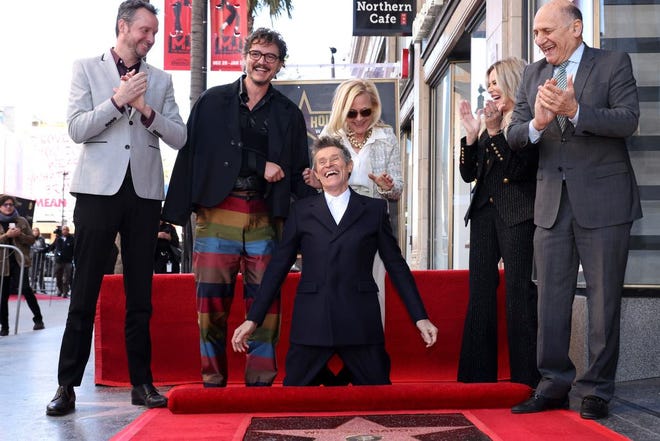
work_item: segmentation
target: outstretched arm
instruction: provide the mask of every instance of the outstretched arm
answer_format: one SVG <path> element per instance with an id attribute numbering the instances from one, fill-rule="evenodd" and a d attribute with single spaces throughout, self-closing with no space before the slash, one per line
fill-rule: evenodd
<path id="1" fill-rule="evenodd" d="M 248 348 L 248 344 L 247 340 L 257 328 L 257 324 L 254 322 L 249 320 L 245 320 L 235 331 L 232 337 L 232 346 L 235 352 L 245 352 Z"/>
<path id="2" fill-rule="evenodd" d="M 416 327 L 420 330 L 421 336 L 425 343 L 427 348 L 434 345 L 437 339 L 438 331 L 437 327 L 427 319 L 423 319 L 416 322 Z"/>

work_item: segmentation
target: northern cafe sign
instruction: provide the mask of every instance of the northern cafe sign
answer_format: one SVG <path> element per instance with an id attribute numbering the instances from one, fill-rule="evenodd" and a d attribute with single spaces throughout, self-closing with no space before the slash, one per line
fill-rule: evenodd
<path id="1" fill-rule="evenodd" d="M 415 0 L 355 0 L 353 7 L 353 36 L 408 36 L 412 35 L 412 25 L 416 12 L 416 5 Z"/>

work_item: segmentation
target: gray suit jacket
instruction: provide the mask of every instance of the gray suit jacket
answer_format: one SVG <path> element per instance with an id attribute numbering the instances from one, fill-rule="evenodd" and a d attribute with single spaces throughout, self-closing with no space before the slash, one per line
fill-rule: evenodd
<path id="1" fill-rule="evenodd" d="M 160 200 L 164 199 L 164 178 L 159 139 L 178 150 L 186 143 L 186 128 L 174 98 L 174 92 L 171 75 L 142 61 L 140 71 L 148 74 L 148 88 L 144 100 L 155 110 L 155 118 L 148 129 L 140 122 L 141 114 L 133 109 L 130 114 L 120 113 L 112 102 L 113 89 L 119 86 L 120 78 L 110 49 L 101 56 L 76 61 L 73 66 L 72 81 L 67 114 L 68 132 L 74 142 L 83 144 L 78 163 L 73 175 L 70 191 L 74 194 L 114 195 L 119 189 L 124 179 L 129 162 L 136 194 L 142 198 Z"/>
<path id="2" fill-rule="evenodd" d="M 636 84 L 629 56 L 625 53 L 613 52 L 585 47 L 574 82 L 575 96 L 580 105 L 577 128 L 569 123 L 563 135 L 557 122 L 551 123 L 543 133 L 539 143 L 539 161 L 534 216 L 536 225 L 546 228 L 552 227 L 557 217 L 562 190 L 562 180 L 565 175 L 565 182 L 574 215 L 580 226 L 587 228 L 596 228 L 632 222 L 642 216 L 637 184 L 628 153 L 625 139 L 633 134 L 638 127 L 639 107 Z M 526 67 L 516 100 L 516 104 L 508 133 L 508 141 L 512 149 L 523 149 L 530 143 L 528 126 L 534 115 L 534 106 L 538 86 L 553 75 L 553 66 L 543 59 Z"/>

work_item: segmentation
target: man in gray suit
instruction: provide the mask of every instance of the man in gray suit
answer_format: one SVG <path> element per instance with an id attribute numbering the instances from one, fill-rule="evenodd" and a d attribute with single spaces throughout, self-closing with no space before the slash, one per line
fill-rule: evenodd
<path id="1" fill-rule="evenodd" d="M 159 139 L 178 150 L 186 142 L 186 129 L 175 101 L 171 75 L 145 63 L 144 58 L 153 45 L 158 28 L 157 10 L 143 0 L 126 0 L 119 7 L 116 25 L 117 38 L 115 47 L 96 57 L 78 61 L 74 64 L 68 110 L 68 132 L 73 141 L 82 144 L 81 155 L 71 183 L 71 191 L 77 198 L 74 213 L 76 229 L 76 245 L 74 251 L 76 266 L 70 306 L 61 348 L 58 370 L 59 389 L 45 411 L 49 415 L 65 415 L 75 409 L 74 386 L 79 386 L 90 354 L 96 305 L 105 267 L 113 247 L 116 234 L 120 232 L 126 302 L 126 318 L 125 333 L 129 374 L 133 388 L 131 393 L 132 403 L 149 407 L 165 407 L 168 400 L 157 392 L 152 383 L 149 323 L 152 310 L 151 299 L 153 256 L 157 239 L 161 202 L 164 197 L 164 181 Z"/>
<path id="2" fill-rule="evenodd" d="M 607 416 L 609 401 L 613 395 L 619 348 L 620 306 L 632 222 L 641 217 L 638 189 L 625 141 L 638 128 L 639 108 L 636 85 L 629 56 L 624 53 L 587 48 L 582 39 L 582 17 L 578 7 L 566 0 L 553 0 L 538 10 L 534 22 L 534 40 L 546 58 L 526 67 L 508 134 L 511 149 L 523 149 L 532 144 L 539 146 L 539 161 L 534 219 L 537 226 L 534 242 L 538 280 L 538 365 L 542 378 L 532 398 L 512 408 L 513 413 L 529 413 L 568 406 L 568 394 L 574 384 L 576 395 L 582 398 L 580 413 L 583 418 L 595 419 Z M 588 341 L 589 359 L 586 371 L 576 378 L 576 370 L 568 355 L 572 308 L 580 261 L 584 271 L 589 319 Z"/>

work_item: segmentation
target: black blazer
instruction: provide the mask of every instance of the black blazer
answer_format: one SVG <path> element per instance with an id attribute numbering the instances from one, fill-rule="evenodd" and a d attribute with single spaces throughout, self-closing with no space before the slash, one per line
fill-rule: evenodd
<path id="1" fill-rule="evenodd" d="M 500 216 L 508 227 L 532 219 L 536 186 L 536 174 L 538 163 L 538 150 L 535 146 L 516 152 L 512 152 L 502 132 L 491 138 L 485 130 L 480 136 L 477 142 L 471 145 L 467 145 L 465 136 L 461 140 L 459 171 L 464 181 L 469 183 L 475 181 L 475 185 L 472 191 L 472 198 L 464 219 L 467 225 L 473 211 L 481 201 L 473 197 L 484 190 L 484 178 L 491 170 L 496 160 L 503 166 L 503 174 L 495 188 L 487 189 L 494 201 L 494 205 Z M 491 161 L 487 164 L 487 148 L 492 152 Z"/>
<path id="2" fill-rule="evenodd" d="M 231 191 L 240 171 L 242 156 L 239 117 L 239 79 L 233 83 L 214 87 L 205 91 L 194 105 L 187 123 L 188 136 L 186 144 L 178 153 L 170 181 L 162 216 L 163 220 L 184 226 L 197 206 L 212 207 L 222 202 Z M 271 215 L 275 217 L 287 217 L 292 195 L 299 198 L 315 193 L 314 189 L 305 184 L 301 173 L 309 164 L 309 156 L 306 127 L 303 115 L 295 104 L 271 86 L 272 94 L 270 105 L 267 161 L 276 163 L 284 170 L 285 178 L 267 186 L 266 199 Z M 265 160 L 257 164 L 263 173 Z"/>
<path id="3" fill-rule="evenodd" d="M 296 257 L 299 249 L 302 254 L 302 272 L 294 303 L 290 341 L 299 345 L 328 346 L 384 344 L 383 327 L 377 295 L 378 289 L 372 274 L 374 255 L 378 251 L 392 280 L 405 304 L 413 322 L 428 318 L 408 265 L 403 258 L 391 229 L 386 201 L 362 196 L 351 190 L 350 201 L 339 225 L 334 222 L 323 193 L 295 202 L 285 224 L 283 237 L 266 270 L 255 301 L 246 317 L 260 325 Z"/>

